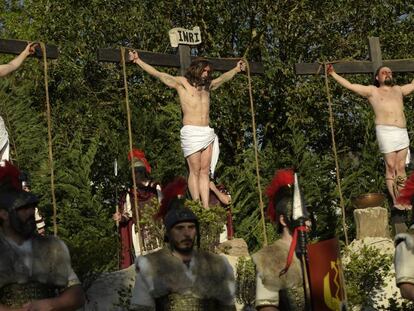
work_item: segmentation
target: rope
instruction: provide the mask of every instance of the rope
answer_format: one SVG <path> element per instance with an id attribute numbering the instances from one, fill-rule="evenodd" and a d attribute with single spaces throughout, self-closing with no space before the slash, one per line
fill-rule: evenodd
<path id="1" fill-rule="evenodd" d="M 120 50 L 121 54 L 121 58 L 123 73 L 125 93 L 125 100 L 127 116 L 129 142 L 130 154 L 132 154 L 133 147 L 132 140 L 131 112 L 130 111 L 129 98 L 127 78 L 126 72 L 125 51 L 125 47 L 121 47 Z M 140 253 L 142 254 L 143 250 L 143 240 L 141 234 L 141 230 L 139 222 L 138 205 L 137 188 L 136 184 L 135 173 L 132 158 L 131 161 L 131 171 L 133 183 L 134 207 L 136 218 L 136 224 L 138 233 Z"/>
<path id="2" fill-rule="evenodd" d="M 334 119 L 332 105 L 331 96 L 329 86 L 329 81 L 327 71 L 327 63 L 324 63 L 325 83 L 326 92 L 328 101 L 329 117 L 329 121 L 331 133 L 332 143 L 332 147 L 334 155 L 336 170 L 336 175 L 338 191 L 340 200 L 340 204 L 342 213 L 342 223 L 345 239 L 346 246 L 350 245 L 349 244 L 347 232 L 345 208 L 340 179 L 340 175 L 338 159 L 336 144 L 335 138 L 334 125 Z"/>
<path id="3" fill-rule="evenodd" d="M 267 246 L 268 244 L 266 229 L 265 220 L 264 208 L 262 192 L 261 187 L 259 167 L 258 151 L 258 147 L 256 133 L 256 128 L 255 115 L 253 99 L 251 78 L 250 69 L 249 63 L 245 57 L 242 57 L 243 60 L 246 64 L 246 69 L 248 81 L 249 95 L 250 104 L 252 119 L 253 139 L 254 143 L 255 159 L 256 168 L 257 184 L 259 195 L 259 204 L 261 215 L 261 220 L 263 232 L 264 246 Z"/>
<path id="4" fill-rule="evenodd" d="M 48 129 L 48 139 L 49 161 L 50 169 L 51 189 L 53 212 L 53 222 L 54 236 L 57 236 L 57 212 L 55 192 L 54 175 L 53 153 L 52 146 L 52 140 L 51 117 L 51 111 L 49 95 L 48 86 L 48 69 L 47 62 L 46 47 L 42 41 L 40 44 L 42 52 L 44 67 L 44 79 L 46 99 L 46 109 Z"/>

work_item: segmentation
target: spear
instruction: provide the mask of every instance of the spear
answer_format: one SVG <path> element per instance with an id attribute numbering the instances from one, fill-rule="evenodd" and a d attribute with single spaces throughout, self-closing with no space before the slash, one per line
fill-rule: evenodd
<path id="1" fill-rule="evenodd" d="M 116 215 L 118 215 L 119 211 L 118 193 L 118 167 L 117 160 L 115 157 L 114 163 L 114 167 L 115 185 L 115 203 Z M 119 227 L 119 220 L 116 220 L 116 224 L 118 230 Z"/>
<path id="2" fill-rule="evenodd" d="M 302 266 L 303 284 L 305 296 L 305 310 L 312 310 L 310 290 L 309 276 L 308 271 L 308 257 L 307 250 L 306 246 L 308 241 L 308 235 L 307 230 L 298 230 L 299 232 L 298 239 L 299 237 L 299 247 L 300 261 Z M 297 174 L 295 172 L 294 177 L 294 187 L 293 208 L 293 212 L 292 219 L 299 222 L 299 228 L 306 228 L 305 222 L 308 216 L 308 212 L 304 204 L 303 199 L 302 193 L 300 191 Z"/>
<path id="3" fill-rule="evenodd" d="M 118 217 L 119 212 L 119 208 L 118 191 L 118 167 L 117 160 L 115 157 L 114 163 L 114 167 L 115 185 L 115 208 L 116 214 Z M 120 238 L 121 240 L 119 229 L 119 221 L 118 219 L 116 220 L 117 234 L 119 243 L 121 243 Z M 118 268 L 120 265 L 120 249 L 118 249 L 117 252 L 117 262 Z"/>

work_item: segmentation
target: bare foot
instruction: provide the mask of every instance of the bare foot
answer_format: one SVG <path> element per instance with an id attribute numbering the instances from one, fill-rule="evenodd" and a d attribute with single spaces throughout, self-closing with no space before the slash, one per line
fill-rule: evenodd
<path id="1" fill-rule="evenodd" d="M 393 206 L 395 209 L 404 211 L 405 210 L 410 210 L 412 209 L 412 205 L 398 204 L 394 204 L 394 206 Z"/>

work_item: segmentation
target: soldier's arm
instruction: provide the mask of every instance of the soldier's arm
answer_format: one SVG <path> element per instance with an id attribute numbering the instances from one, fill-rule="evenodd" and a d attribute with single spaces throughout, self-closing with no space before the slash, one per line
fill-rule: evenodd
<path id="1" fill-rule="evenodd" d="M 395 250 L 394 259 L 395 275 L 396 283 L 400 290 L 402 297 L 414 301 L 414 255 L 413 251 L 414 247 L 414 237 L 410 234 L 405 233 L 401 233 L 395 236 Z M 413 226 L 409 229 L 412 230 Z"/>
<path id="2" fill-rule="evenodd" d="M 358 84 L 354 84 L 350 82 L 346 79 L 339 75 L 335 72 L 333 67 L 332 64 L 328 64 L 327 73 L 333 77 L 339 84 L 361 96 L 369 98 L 372 94 L 373 87 L 371 86 L 367 86 Z"/>
<path id="3" fill-rule="evenodd" d="M 129 60 L 136 64 L 149 74 L 159 79 L 166 85 L 169 87 L 177 89 L 178 87 L 182 85 L 182 84 L 179 78 L 157 70 L 157 69 L 150 65 L 146 63 L 139 57 L 138 52 L 134 51 L 130 51 L 129 54 Z"/>
<path id="4" fill-rule="evenodd" d="M 215 90 L 216 89 L 226 82 L 230 80 L 238 73 L 245 70 L 245 67 L 246 65 L 243 60 L 240 60 L 234 68 L 228 71 L 217 78 L 211 81 L 211 90 Z"/>
<path id="5" fill-rule="evenodd" d="M 414 93 L 414 79 L 411 83 L 401 86 L 401 91 L 402 89 L 403 96 L 406 96 L 412 93 L 413 91 Z"/>
<path id="6" fill-rule="evenodd" d="M 409 300 L 414 301 L 414 284 L 406 283 L 402 283 L 404 284 L 400 284 L 400 292 L 402 297 Z"/>
<path id="7" fill-rule="evenodd" d="M 27 57 L 35 52 L 35 48 L 37 44 L 31 43 L 29 43 L 23 51 L 16 57 L 11 61 L 9 63 L 0 65 L 0 77 L 6 76 L 8 74 L 18 69 L 22 64 Z"/>
<path id="8" fill-rule="evenodd" d="M 134 288 L 132 290 L 131 305 L 129 310 L 138 311 L 155 311 L 155 301 L 151 294 L 150 295 L 150 290 L 145 277 L 144 274 L 151 272 L 150 262 L 143 256 L 139 256 L 135 262 L 136 273 L 135 282 Z"/>

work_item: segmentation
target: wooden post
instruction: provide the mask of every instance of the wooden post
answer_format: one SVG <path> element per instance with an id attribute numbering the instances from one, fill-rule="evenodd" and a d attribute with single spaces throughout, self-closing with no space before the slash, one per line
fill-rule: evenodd
<path id="1" fill-rule="evenodd" d="M 184 76 L 187 69 L 190 65 L 191 63 L 190 46 L 186 45 L 180 44 L 178 48 L 180 60 L 180 75 L 183 76 Z"/>
<path id="2" fill-rule="evenodd" d="M 372 70 L 375 76 L 376 69 L 383 65 L 381 49 L 380 47 L 379 38 L 377 37 L 370 37 L 368 38 L 369 42 L 369 51 L 370 57 L 372 64 Z"/>
<path id="3" fill-rule="evenodd" d="M 141 59 L 145 62 L 151 65 L 155 66 L 175 68 L 180 68 L 185 66 L 185 64 L 182 65 L 180 61 L 180 54 L 167 54 L 144 51 L 138 51 Z M 97 52 L 98 61 L 104 62 L 121 63 L 120 53 L 119 49 L 104 48 L 100 48 Z M 229 70 L 235 67 L 238 61 L 237 59 L 228 59 L 212 58 L 206 57 L 212 64 L 215 71 L 224 72 Z M 262 62 L 249 62 L 250 68 L 250 72 L 256 75 L 260 75 L 264 74 L 264 70 Z M 190 56 L 191 60 L 189 63 L 197 57 Z"/>
<path id="4" fill-rule="evenodd" d="M 339 74 L 367 74 L 374 73 L 379 66 L 383 65 L 389 67 L 394 72 L 414 72 L 414 60 L 383 60 L 379 41 L 379 37 L 368 37 L 369 45 L 370 61 L 344 61 L 334 62 L 335 72 Z M 324 74 L 324 70 L 320 70 L 321 64 L 319 63 L 297 63 L 295 66 L 295 73 L 299 75 Z"/>
<path id="5" fill-rule="evenodd" d="M 21 53 L 26 47 L 29 41 L 18 40 L 6 39 L 0 39 L 0 53 L 17 55 Z M 49 59 L 57 59 L 59 54 L 58 52 L 58 48 L 56 46 L 52 45 L 46 45 L 46 57 Z M 34 57 L 41 58 L 42 56 L 42 51 L 39 45 L 35 50 Z"/>

